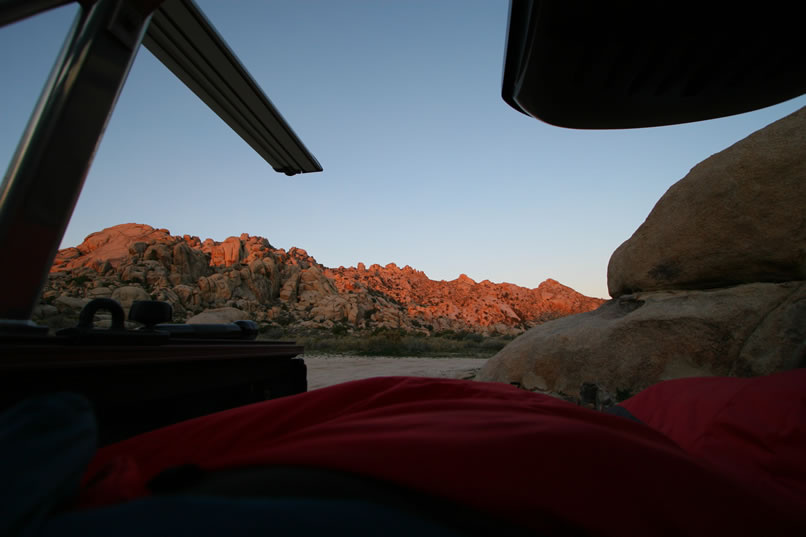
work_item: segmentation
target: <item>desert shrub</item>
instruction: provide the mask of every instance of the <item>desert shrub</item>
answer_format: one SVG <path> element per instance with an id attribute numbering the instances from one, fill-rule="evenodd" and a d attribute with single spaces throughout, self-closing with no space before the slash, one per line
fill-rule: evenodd
<path id="1" fill-rule="evenodd" d="M 337 324 L 335 325 L 334 325 L 331 331 L 334 336 L 342 336 L 348 334 L 349 329 L 347 325 L 343 324 Z"/>
<path id="2" fill-rule="evenodd" d="M 497 338 L 489 338 L 480 342 L 481 348 L 492 351 L 497 352 L 504 348 L 509 342 L 508 340 Z"/>
<path id="3" fill-rule="evenodd" d="M 405 352 L 406 355 L 412 355 L 417 356 L 426 354 L 432 350 L 426 339 L 421 337 L 410 337 L 405 337 L 401 347 Z"/>
<path id="4" fill-rule="evenodd" d="M 285 329 L 280 326 L 276 326 L 270 325 L 262 328 L 258 338 L 270 340 L 275 339 L 282 339 L 286 337 Z"/>
<path id="5" fill-rule="evenodd" d="M 483 335 L 478 333 L 469 333 L 462 339 L 476 343 L 480 343 L 484 341 L 484 339 L 485 339 Z"/>
<path id="6" fill-rule="evenodd" d="M 431 336 L 415 333 L 409 334 L 402 330 L 385 328 L 362 334 L 351 334 L 338 325 L 332 329 L 293 334 L 286 333 L 285 337 L 293 338 L 309 352 L 320 352 L 366 356 L 391 356 L 396 357 L 411 356 L 434 357 L 468 356 L 491 357 L 508 342 L 502 338 L 486 338 L 478 334 L 465 334 L 463 339 L 457 339 L 454 332 L 451 337 Z"/>

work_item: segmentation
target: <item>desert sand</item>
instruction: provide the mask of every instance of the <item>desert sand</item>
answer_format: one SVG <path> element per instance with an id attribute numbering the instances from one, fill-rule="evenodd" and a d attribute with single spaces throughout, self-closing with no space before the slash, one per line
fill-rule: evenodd
<path id="1" fill-rule="evenodd" d="M 308 369 L 308 389 L 312 390 L 353 380 L 384 376 L 414 376 L 467 379 L 472 378 L 488 359 L 484 358 L 467 358 L 379 357 L 367 357 L 332 355 L 305 354 L 304 359 Z"/>

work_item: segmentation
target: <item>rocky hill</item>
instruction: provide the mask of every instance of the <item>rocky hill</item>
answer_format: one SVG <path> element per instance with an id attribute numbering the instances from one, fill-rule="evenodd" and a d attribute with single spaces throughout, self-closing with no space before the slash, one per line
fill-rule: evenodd
<path id="1" fill-rule="evenodd" d="M 550 278 L 533 290 L 506 283 L 476 282 L 464 275 L 453 281 L 435 281 L 408 266 L 399 269 L 396 265 L 325 268 L 300 248 L 276 249 L 264 238 L 245 234 L 218 242 L 187 235 L 173 237 L 169 231 L 140 224 L 122 224 L 89 235 L 79 246 L 58 251 L 34 319 L 50 326 L 65 323 L 64 316 L 71 317 L 91 298 L 110 297 L 121 302 L 126 310 L 133 300 L 156 299 L 172 303 L 176 321 L 201 322 L 250 318 L 265 326 L 292 326 L 297 329 L 339 329 L 343 331 L 388 328 L 425 333 L 450 330 L 482 333 L 516 334 L 550 319 L 595 309 L 604 301 L 582 295 Z"/>

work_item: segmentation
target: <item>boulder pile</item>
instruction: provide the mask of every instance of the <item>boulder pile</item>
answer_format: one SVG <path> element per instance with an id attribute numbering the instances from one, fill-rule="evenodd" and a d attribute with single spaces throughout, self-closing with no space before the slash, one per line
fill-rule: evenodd
<path id="1" fill-rule="evenodd" d="M 463 275 L 452 281 L 435 281 L 410 267 L 399 268 L 393 264 L 330 269 L 321 265 L 302 248 L 275 249 L 267 239 L 245 234 L 218 242 L 187 235 L 173 237 L 168 230 L 140 224 L 123 224 L 89 235 L 79 246 L 59 251 L 33 320 L 52 326 L 69 324 L 83 305 L 93 298 L 110 297 L 120 302 L 127 312 L 133 300 L 162 300 L 173 304 L 175 322 L 204 323 L 252 319 L 264 328 L 323 329 L 344 333 L 363 330 L 392 329 L 429 334 L 445 331 L 466 331 L 484 334 L 516 334 L 549 319 L 597 308 L 604 300 L 584 296 L 553 280 L 546 280 L 538 288 L 528 289 L 510 284 L 478 283 Z"/>
<path id="2" fill-rule="evenodd" d="M 582 384 L 594 384 L 622 399 L 658 381 L 689 376 L 753 376 L 806 366 L 806 150 L 806 107 L 770 125 L 700 163 L 663 195 L 639 229 L 612 254 L 608 269 L 608 286 L 612 299 L 597 310 L 543 324 L 524 333 L 492 358 L 478 375 L 479 379 L 517 384 L 526 389 L 579 399 Z"/>

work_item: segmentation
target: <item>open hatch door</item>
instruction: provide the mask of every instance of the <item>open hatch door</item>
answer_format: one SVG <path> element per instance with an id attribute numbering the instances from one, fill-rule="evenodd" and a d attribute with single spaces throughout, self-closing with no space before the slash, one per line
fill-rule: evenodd
<path id="1" fill-rule="evenodd" d="M 584 129 L 612 129 L 645 127 L 685 123 L 739 114 L 779 103 L 806 93 L 806 43 L 797 4 L 732 4 L 720 5 L 626 1 L 622 2 L 511 0 L 508 36 L 502 91 L 503 99 L 516 110 L 556 126 Z"/>

